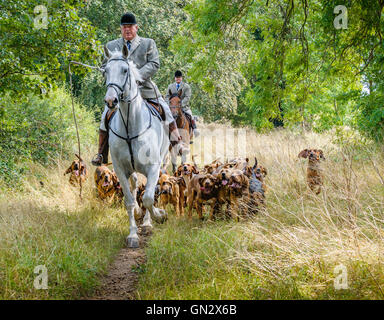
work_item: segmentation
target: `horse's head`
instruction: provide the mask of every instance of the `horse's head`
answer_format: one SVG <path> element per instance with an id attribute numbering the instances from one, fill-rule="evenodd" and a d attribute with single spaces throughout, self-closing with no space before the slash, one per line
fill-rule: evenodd
<path id="1" fill-rule="evenodd" d="M 127 60 L 129 53 L 127 46 L 125 44 L 121 52 L 117 51 L 110 52 L 106 45 L 104 48 L 105 55 L 108 59 L 105 68 L 105 75 L 107 90 L 104 101 L 110 109 L 115 109 L 118 103 L 122 101 L 133 100 L 138 92 L 136 81 L 142 81 L 142 80 L 136 68 L 133 63 Z"/>
<path id="2" fill-rule="evenodd" d="M 175 118 L 181 114 L 181 99 L 179 95 L 177 94 L 172 94 L 169 100 L 170 104 L 170 106 L 169 104 L 173 117 Z"/>

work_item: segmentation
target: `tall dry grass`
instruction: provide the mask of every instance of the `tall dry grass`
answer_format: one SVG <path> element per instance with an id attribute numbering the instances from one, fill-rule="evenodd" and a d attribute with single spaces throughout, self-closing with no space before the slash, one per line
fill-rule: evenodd
<path id="1" fill-rule="evenodd" d="M 149 259 L 158 261 L 156 265 L 149 264 L 141 282 L 142 298 L 189 298 L 280 299 L 384 299 L 383 251 L 384 203 L 384 158 L 383 147 L 370 144 L 348 129 L 338 133 L 318 134 L 310 132 L 305 134 L 284 130 L 277 130 L 267 134 L 257 134 L 247 129 L 246 154 L 251 160 L 256 156 L 259 162 L 268 169 L 266 198 L 267 202 L 266 210 L 261 212 L 251 219 L 240 223 L 213 224 L 209 222 L 198 225 L 199 231 L 190 230 L 187 223 L 180 221 L 163 227 L 163 235 L 155 235 L 149 251 Z M 313 194 L 306 185 L 306 169 L 308 160 L 298 158 L 299 151 L 306 148 L 315 148 L 324 150 L 326 159 L 321 165 L 324 176 L 324 186 L 321 195 Z M 334 284 L 335 279 L 341 276 L 345 279 L 349 289 L 338 289 Z M 196 267 L 180 261 L 189 261 L 191 256 L 205 256 L 201 263 L 195 261 Z M 169 271 L 163 276 L 157 274 L 156 282 L 149 274 L 161 269 Z M 347 272 L 341 275 L 334 268 L 341 265 L 345 266 Z M 211 139 L 209 127 L 205 127 L 204 134 L 205 139 Z M 213 140 L 216 144 L 216 152 L 222 141 L 216 136 Z M 186 254 L 181 248 L 193 243 Z M 187 273 L 190 278 L 187 284 L 183 273 Z M 172 237 L 171 244 L 164 234 Z M 227 158 L 224 151 L 220 159 Z M 160 247 L 170 249 L 169 254 Z M 175 226 L 180 229 L 178 233 L 174 232 Z M 221 126 L 224 132 L 229 127 Z"/>
<path id="2" fill-rule="evenodd" d="M 334 284 L 334 268 L 341 264 L 345 265 L 349 289 L 337 292 L 345 297 L 358 298 L 384 298 L 384 276 L 382 268 L 383 241 L 384 185 L 381 177 L 384 172 L 383 151 L 372 146 L 361 144 L 356 136 L 346 137 L 342 145 L 334 143 L 335 138 L 330 135 L 317 135 L 312 133 L 304 135 L 294 135 L 284 131 L 271 135 L 255 136 L 249 147 L 259 152 L 261 163 L 269 169 L 267 202 L 267 210 L 254 219 L 240 227 L 246 238 L 241 248 L 237 250 L 234 259 L 241 261 L 257 276 L 267 278 L 277 287 L 294 280 L 298 290 L 305 292 L 307 298 L 332 297 L 336 294 Z M 321 194 L 317 196 L 308 189 L 305 180 L 307 161 L 296 158 L 298 154 L 303 148 L 321 148 L 325 152 L 326 161 L 321 165 L 324 177 L 324 186 Z"/>
<path id="3" fill-rule="evenodd" d="M 128 227 L 128 221 L 126 213 L 122 206 L 111 207 L 95 199 L 93 176 L 93 168 L 89 167 L 90 175 L 83 187 L 83 198 L 79 199 L 79 189 L 71 186 L 68 182 L 68 177 L 63 174 L 72 161 L 58 159 L 56 164 L 49 167 L 31 164 L 30 169 L 31 174 L 25 180 L 20 191 L 3 188 L 0 197 L 0 299 L 73 299 L 91 295 L 98 282 L 100 275 L 106 271 L 109 264 L 119 249 L 124 245 Z M 48 289 L 35 289 L 34 284 L 34 268 L 43 264 L 48 270 Z M 87 160 L 91 158 L 92 152 L 86 152 L 83 157 Z"/>
<path id="4" fill-rule="evenodd" d="M 203 144 L 196 139 L 191 154 L 198 154 L 199 166 L 218 156 L 223 159 L 243 149 L 251 160 L 256 156 L 260 163 L 268 169 L 266 210 L 259 213 L 251 219 L 240 223 L 223 221 L 211 222 L 175 218 L 170 209 L 170 221 L 156 228 L 147 250 L 147 264 L 136 270 L 141 274 L 139 290 L 140 298 L 172 299 L 382 299 L 384 288 L 383 262 L 384 160 L 382 147 L 362 142 L 361 138 L 347 131 L 342 135 L 307 133 L 303 134 L 286 130 L 279 130 L 266 134 L 257 134 L 247 129 L 245 145 L 225 145 L 225 132 L 229 127 L 217 126 L 199 126 L 206 129 Z M 31 164 L 31 175 L 25 180 L 23 193 L 4 189 L 0 196 L 0 299 L 75 299 L 91 294 L 97 283 L 99 275 L 104 272 L 118 250 L 123 246 L 128 230 L 128 220 L 124 208 L 107 206 L 95 200 L 92 174 L 83 188 L 83 201 L 78 198 L 78 189 L 71 187 L 63 173 L 71 161 L 57 160 L 56 165 L 47 168 Z M 308 189 L 305 179 L 307 161 L 296 156 L 303 148 L 321 148 L 327 159 L 321 164 L 325 178 L 323 192 L 318 197 Z M 45 265 L 49 271 L 48 290 L 37 290 L 33 287 L 34 269 L 38 265 Z M 346 266 L 348 289 L 338 290 L 334 287 L 335 267 L 341 264 Z M 200 152 L 201 146 L 210 142 L 208 151 L 216 154 L 207 155 Z M 86 152 L 84 158 L 90 159 L 94 152 Z M 211 128 L 222 133 L 218 137 Z"/>

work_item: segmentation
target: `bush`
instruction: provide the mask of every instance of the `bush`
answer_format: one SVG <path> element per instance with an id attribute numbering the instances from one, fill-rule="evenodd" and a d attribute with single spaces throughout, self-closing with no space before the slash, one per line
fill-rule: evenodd
<path id="1" fill-rule="evenodd" d="M 384 108 L 383 104 L 384 98 L 384 94 L 380 92 L 374 92 L 373 94 L 367 95 L 363 97 L 358 105 L 357 125 L 361 132 L 378 142 L 383 142 L 384 134 Z"/>
<path id="2" fill-rule="evenodd" d="M 44 96 L 30 94 L 15 102 L 10 94 L 6 94 L 0 101 L 2 112 L 0 112 L 0 179 L 7 184 L 17 181 L 28 171 L 28 163 L 32 161 L 47 165 L 59 157 L 67 157 L 77 151 L 76 131 L 72 111 L 70 95 L 63 89 L 57 89 Z M 94 143 L 96 128 L 93 115 L 80 105 L 76 103 L 75 107 L 81 141 L 81 148 L 88 147 Z"/>

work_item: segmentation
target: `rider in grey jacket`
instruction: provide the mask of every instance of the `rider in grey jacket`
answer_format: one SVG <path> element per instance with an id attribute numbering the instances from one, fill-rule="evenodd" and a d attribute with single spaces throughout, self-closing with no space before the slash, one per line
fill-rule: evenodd
<path id="1" fill-rule="evenodd" d="M 124 45 L 127 45 L 129 52 L 128 60 L 133 61 L 138 69 L 142 78 L 144 81 L 138 85 L 142 98 L 155 103 L 159 102 L 163 109 L 165 114 L 165 125 L 169 126 L 170 137 L 172 146 L 177 146 L 179 153 L 187 151 L 181 143 L 181 138 L 171 112 L 168 105 L 163 98 L 158 88 L 151 78 L 158 70 L 160 66 L 159 55 L 155 41 L 152 39 L 139 37 L 137 34 L 138 27 L 135 16 L 130 13 L 122 15 L 121 22 L 121 31 L 122 37 L 118 39 L 108 42 L 106 46 L 111 52 L 115 50 L 121 51 Z M 99 166 L 103 163 L 108 163 L 108 133 L 105 124 L 105 119 L 108 109 L 107 105 L 102 116 L 99 133 L 99 148 L 98 153 L 92 161 L 92 165 Z M 105 56 L 101 68 L 105 66 L 108 60 Z"/>

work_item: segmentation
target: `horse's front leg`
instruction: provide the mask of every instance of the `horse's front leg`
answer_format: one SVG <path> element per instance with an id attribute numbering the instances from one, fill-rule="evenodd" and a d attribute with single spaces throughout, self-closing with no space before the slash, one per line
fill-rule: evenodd
<path id="1" fill-rule="evenodd" d="M 137 234 L 137 227 L 135 218 L 134 214 L 135 206 L 135 198 L 132 194 L 130 188 L 130 183 L 129 179 L 130 177 L 130 173 L 125 172 L 118 167 L 116 167 L 115 170 L 124 194 L 124 201 L 127 211 L 129 218 L 129 224 L 130 232 L 126 240 L 127 246 L 131 248 L 135 248 L 139 247 L 139 238 Z"/>
<path id="2" fill-rule="evenodd" d="M 158 181 L 159 175 L 160 165 L 152 165 L 147 171 L 147 182 L 144 195 L 143 196 L 143 204 L 144 206 L 150 214 L 152 219 L 159 223 L 162 223 L 167 220 L 167 214 L 165 210 L 154 207 L 154 201 L 155 189 Z"/>
<path id="3" fill-rule="evenodd" d="M 135 203 L 134 211 L 134 215 L 136 220 L 140 219 L 141 218 L 143 214 L 141 209 L 137 202 L 137 198 L 138 182 L 138 178 L 136 173 L 134 171 L 130 177 L 129 182 L 130 180 L 131 192 L 131 193 L 134 199 L 134 205 Z"/>

